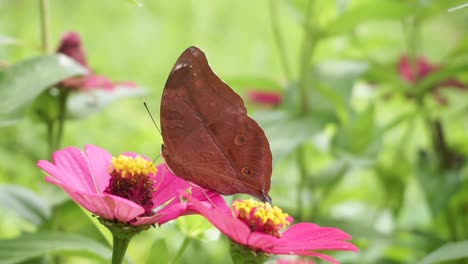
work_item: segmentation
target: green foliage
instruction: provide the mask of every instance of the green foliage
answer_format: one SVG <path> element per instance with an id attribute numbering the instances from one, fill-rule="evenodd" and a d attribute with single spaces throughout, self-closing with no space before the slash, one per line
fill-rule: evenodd
<path id="1" fill-rule="evenodd" d="M 49 220 L 52 214 L 52 210 L 48 203 L 39 196 L 30 190 L 21 186 L 9 185 L 0 185 L 0 205 L 5 208 L 9 209 L 25 220 L 35 225 L 39 225 L 45 221 Z"/>
<path id="2" fill-rule="evenodd" d="M 130 80 L 138 85 L 131 88 L 118 85 L 112 89 L 65 89 L 53 88 L 58 82 L 69 77 L 86 73 L 85 69 L 67 57 L 59 55 L 39 55 L 41 31 L 37 5 L 24 1 L 3 2 L 0 26 L 0 193 L 1 212 L 0 231 L 0 263 L 104 263 L 110 260 L 109 234 L 90 213 L 85 212 L 56 187 L 44 182 L 42 173 L 35 166 L 38 159 L 50 159 L 53 151 L 62 146 L 96 144 L 116 154 L 126 151 L 138 152 L 153 158 L 158 157 L 161 141 L 141 102 L 143 96 L 158 124 L 160 95 L 168 74 L 180 51 L 193 44 L 204 50 L 213 69 L 245 99 L 249 112 L 265 131 L 272 150 L 274 167 L 270 194 L 275 202 L 297 220 L 341 228 L 353 236 L 352 242 L 359 246 L 360 253 L 330 253 L 343 263 L 465 263 L 467 258 L 468 149 L 467 120 L 468 42 L 466 24 L 466 8 L 451 12 L 446 11 L 464 3 L 458 0 L 399 1 L 389 0 L 331 1 L 320 0 L 254 1 L 241 5 L 226 1 L 145 1 L 131 0 L 116 2 L 84 0 L 80 1 L 50 1 L 49 51 L 56 48 L 60 34 L 75 29 L 81 34 L 89 65 L 94 74 L 104 75 L 113 80 Z M 172 223 L 140 233 L 130 244 L 129 255 L 136 263 L 225 263 L 229 257 L 227 245 L 209 222 L 199 216 L 185 216 Z M 280 92 L 283 101 L 278 106 L 265 106 L 246 97 L 251 90 Z M 410 57 L 414 77 L 398 66 L 402 55 Z M 451 87 L 454 80 L 465 87 Z M 418 69 L 418 64 L 425 64 L 425 70 Z"/>
<path id="3" fill-rule="evenodd" d="M 47 88 L 68 77 L 85 73 L 86 70 L 68 57 L 61 55 L 46 55 L 48 56 L 39 57 L 20 62 L 7 68 L 0 72 L 0 96 L 2 99 L 2 103 L 0 106 L 0 125 L 8 125 L 14 123 L 24 114 L 24 110 Z"/>
<path id="4" fill-rule="evenodd" d="M 465 241 L 447 243 L 430 254 L 423 259 L 420 263 L 421 264 L 439 263 L 442 261 L 456 260 L 460 260 L 468 258 L 468 253 L 466 249 L 468 248 L 468 240 L 463 240 Z"/>
<path id="5" fill-rule="evenodd" d="M 40 233 L 23 235 L 14 239 L 4 240 L 0 240 L 0 258 L 2 259 L 2 263 L 10 264 L 15 263 L 20 263 L 26 260 L 45 255 L 54 254 L 80 256 L 84 256 L 98 260 L 98 263 L 105 263 L 111 258 L 111 250 L 107 247 L 91 239 L 76 234 L 56 233 L 42 232 L 44 233 Z"/>

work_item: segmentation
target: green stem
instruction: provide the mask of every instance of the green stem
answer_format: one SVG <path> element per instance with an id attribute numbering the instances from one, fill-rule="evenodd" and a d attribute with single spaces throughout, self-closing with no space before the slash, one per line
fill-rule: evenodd
<path id="1" fill-rule="evenodd" d="M 315 33 L 316 35 L 315 27 L 311 24 L 311 19 L 313 12 L 314 0 L 309 0 L 307 4 L 306 12 L 305 16 L 304 33 L 304 38 L 302 42 L 302 46 L 300 56 L 300 68 L 299 83 L 300 103 L 299 101 L 300 109 L 300 115 L 302 116 L 306 114 L 309 110 L 308 99 L 308 95 L 307 91 L 310 72 L 310 62 L 315 46 L 316 42 Z"/>
<path id="2" fill-rule="evenodd" d="M 132 236 L 125 237 L 123 236 L 118 236 L 114 235 L 113 238 L 113 245 L 112 260 L 112 264 L 119 264 L 123 263 L 124 257 L 130 241 L 132 237 Z"/>
<path id="3" fill-rule="evenodd" d="M 187 235 L 182 243 L 182 244 L 176 254 L 172 262 L 174 264 L 178 263 L 181 257 L 185 251 L 192 240 L 193 239 L 189 237 Z"/>
<path id="4" fill-rule="evenodd" d="M 54 149 L 55 150 L 59 149 L 61 145 L 65 123 L 65 119 L 67 114 L 67 111 L 66 106 L 69 93 L 69 89 L 60 89 L 58 99 L 58 106 L 59 110 L 58 115 L 58 125 L 57 132 L 55 140 Z"/>
<path id="5" fill-rule="evenodd" d="M 278 14 L 278 7 L 277 5 L 278 1 L 276 0 L 270 0 L 270 21 L 275 41 L 279 54 L 280 58 L 280 62 L 287 80 L 291 80 L 292 78 L 291 72 L 286 54 L 286 51 L 284 43 L 282 34 L 279 26 L 278 21 L 280 21 Z"/>
<path id="6" fill-rule="evenodd" d="M 46 124 L 47 126 L 47 138 L 49 153 L 49 157 L 51 156 L 54 151 L 54 139 L 53 135 L 54 133 L 54 122 L 51 120 L 47 120 Z"/>
<path id="7" fill-rule="evenodd" d="M 304 145 L 300 146 L 299 147 L 297 153 L 297 159 L 299 170 L 300 177 L 298 182 L 297 189 L 297 195 L 296 199 L 297 199 L 296 203 L 298 208 L 297 220 L 299 221 L 303 221 L 304 219 L 304 204 L 302 196 L 304 190 L 307 185 L 307 171 L 306 164 L 304 159 L 305 153 Z"/>
<path id="8" fill-rule="evenodd" d="M 302 42 L 300 61 L 299 90 L 300 109 L 299 115 L 302 116 L 306 115 L 309 110 L 308 91 L 307 92 L 310 72 L 311 59 L 317 39 L 315 35 L 316 34 L 315 27 L 311 22 L 311 18 L 313 15 L 314 0 L 309 0 L 307 4 L 304 28 L 304 38 Z M 307 184 L 307 171 L 304 159 L 304 145 L 298 148 L 297 153 L 297 160 L 300 176 L 297 188 L 297 196 L 298 216 L 300 220 L 304 218 L 303 209 L 303 204 L 302 195 L 304 188 Z"/>
<path id="9" fill-rule="evenodd" d="M 41 21 L 40 22 L 41 32 L 42 50 L 44 54 L 46 54 L 50 53 L 50 37 L 49 39 L 50 34 L 49 25 L 50 25 L 49 20 L 49 0 L 40 0 L 40 17 Z"/>

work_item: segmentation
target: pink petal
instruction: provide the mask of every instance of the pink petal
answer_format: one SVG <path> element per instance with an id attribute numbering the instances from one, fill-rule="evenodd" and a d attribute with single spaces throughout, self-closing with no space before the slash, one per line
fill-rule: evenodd
<path id="1" fill-rule="evenodd" d="M 129 223 L 134 226 L 147 225 L 152 225 L 156 223 L 161 217 L 161 215 L 159 214 L 154 214 L 154 215 L 147 217 L 140 217 L 134 222 Z"/>
<path id="2" fill-rule="evenodd" d="M 41 159 L 36 165 L 41 168 L 57 181 L 70 186 L 74 186 L 76 191 L 92 193 L 98 193 L 98 189 L 96 187 L 94 177 L 100 177 L 103 175 L 93 175 L 88 157 L 77 148 L 75 147 L 70 147 L 56 151 L 53 155 L 53 163 Z"/>
<path id="3" fill-rule="evenodd" d="M 174 198 L 179 196 L 179 193 L 191 187 L 188 182 L 187 182 L 170 172 L 166 165 L 167 164 L 162 163 L 157 166 L 157 172 L 155 186 L 156 190 L 155 194 L 153 198 L 154 207 L 158 207 L 172 199 L 175 199 L 168 204 L 173 204 L 179 202 L 178 200 Z"/>
<path id="4" fill-rule="evenodd" d="M 248 99 L 254 103 L 274 106 L 281 104 L 282 100 L 282 96 L 281 93 L 273 91 L 260 91 L 252 90 L 248 92 Z"/>
<path id="5" fill-rule="evenodd" d="M 153 198 L 154 207 L 156 208 L 170 201 L 170 202 L 157 212 L 163 216 L 157 221 L 161 225 L 182 215 L 194 214 L 196 212 L 187 208 L 184 202 L 181 203 L 179 195 L 186 193 L 190 188 L 191 196 L 200 201 L 207 201 L 210 205 L 214 206 L 223 211 L 230 214 L 230 209 L 227 205 L 222 196 L 215 192 L 208 190 L 202 188 L 186 181 L 173 174 L 169 169 L 166 164 L 162 163 L 158 167 L 155 184 L 156 192 Z"/>
<path id="6" fill-rule="evenodd" d="M 264 251 L 275 246 L 276 243 L 278 243 L 279 238 L 266 234 L 258 232 L 251 232 L 251 233 L 247 241 L 247 245 L 251 247 L 256 249 L 260 249 Z"/>
<path id="7" fill-rule="evenodd" d="M 340 264 L 340 262 L 328 255 L 316 252 L 306 251 L 293 251 L 286 253 L 286 252 L 271 250 L 266 251 L 273 254 L 293 255 L 297 255 L 308 256 L 317 257 L 326 261 L 336 264 Z"/>
<path id="8" fill-rule="evenodd" d="M 85 90 L 90 90 L 96 88 L 100 88 L 106 90 L 113 90 L 114 86 L 115 86 L 112 81 L 108 78 L 104 76 L 100 75 L 90 74 L 85 77 L 85 80 L 82 89 Z"/>
<path id="9" fill-rule="evenodd" d="M 121 222 L 128 222 L 132 220 L 140 215 L 144 213 L 144 209 L 139 205 L 131 201 L 121 197 L 113 195 L 107 194 L 99 194 L 77 193 L 79 192 L 72 193 L 72 191 L 65 188 L 63 188 L 72 198 L 77 203 L 91 212 L 99 216 L 109 220 L 115 220 Z"/>
<path id="10" fill-rule="evenodd" d="M 190 213 L 194 213 L 194 211 L 189 210 L 186 203 L 179 202 L 170 206 L 167 206 L 163 209 L 157 212 L 157 214 L 161 216 L 160 217 L 157 221 L 159 225 L 161 225 L 167 222 L 177 218 L 180 216 L 185 215 Z"/>
<path id="11" fill-rule="evenodd" d="M 229 215 L 225 214 L 223 210 L 219 210 L 213 207 L 209 207 L 207 203 L 202 203 L 195 199 L 189 197 L 188 207 L 204 216 L 217 228 L 224 234 L 230 238 L 240 244 L 247 245 L 250 233 L 250 230 L 246 224 L 240 220 Z"/>
<path id="12" fill-rule="evenodd" d="M 345 241 L 351 239 L 351 237 L 340 229 L 327 227 L 322 227 L 309 223 L 301 223 L 291 227 L 290 229 L 283 233 L 282 237 L 273 249 L 288 252 L 289 251 L 334 250 L 343 250 L 358 251 L 357 247 L 350 243 Z"/>
<path id="13" fill-rule="evenodd" d="M 61 53 L 66 55 L 72 58 L 78 62 L 82 65 L 89 69 L 89 67 L 87 63 L 86 55 L 83 47 L 82 44 L 80 35 L 76 32 L 67 32 L 62 38 L 59 46 L 57 50 L 58 53 Z"/>
<path id="14" fill-rule="evenodd" d="M 93 145 L 86 145 L 85 148 L 86 155 L 87 155 L 89 160 L 91 169 L 94 176 L 93 178 L 95 183 L 94 183 L 99 193 L 102 193 L 108 185 L 111 176 L 109 174 L 108 168 L 110 164 L 112 159 L 112 155 L 110 153 L 103 149 Z"/>

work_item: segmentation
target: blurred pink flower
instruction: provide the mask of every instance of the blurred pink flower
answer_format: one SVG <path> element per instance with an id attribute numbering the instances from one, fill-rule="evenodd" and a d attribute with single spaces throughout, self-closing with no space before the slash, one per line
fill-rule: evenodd
<path id="1" fill-rule="evenodd" d="M 257 104 L 267 106 L 277 106 L 281 104 L 283 98 L 281 93 L 273 91 L 249 90 L 247 94 L 249 101 L 250 101 Z"/>
<path id="2" fill-rule="evenodd" d="M 429 63 L 427 59 L 423 57 L 418 57 L 415 62 L 414 71 L 413 69 L 408 56 L 405 55 L 400 58 L 398 65 L 399 75 L 404 79 L 410 83 L 416 83 L 424 78 L 428 75 L 437 71 L 441 69 L 441 66 L 439 65 Z M 441 95 L 440 91 L 442 87 L 449 87 L 461 90 L 467 90 L 468 88 L 466 85 L 454 78 L 450 78 L 438 84 L 437 84 L 435 89 L 433 89 L 433 95 L 439 103 L 443 104 L 447 104 L 447 99 Z"/>
<path id="3" fill-rule="evenodd" d="M 107 90 L 113 90 L 116 85 L 121 85 L 130 88 L 137 86 L 131 82 L 115 83 L 105 76 L 99 75 L 94 74 L 92 70 L 89 66 L 87 60 L 86 54 L 82 43 L 80 35 L 76 32 L 67 32 L 62 38 L 59 46 L 57 52 L 68 56 L 72 58 L 78 62 L 88 70 L 87 74 L 83 76 L 72 77 L 62 81 L 58 84 L 61 86 L 81 90 L 91 90 L 97 88 Z"/>
<path id="4" fill-rule="evenodd" d="M 237 201 L 233 202 L 234 214 L 230 213 L 228 204 L 217 204 L 216 207 L 206 203 L 201 202 L 195 198 L 186 195 L 188 202 L 188 207 L 204 216 L 225 235 L 235 242 L 248 248 L 253 251 L 273 254 L 300 255 L 317 257 L 332 263 L 339 263 L 337 260 L 323 253 L 315 252 L 318 250 L 335 250 L 352 251 L 357 252 L 358 248 L 351 243 L 344 240 L 351 240 L 351 236 L 339 229 L 328 227 L 321 227 L 315 224 L 309 223 L 301 223 L 293 225 L 288 229 L 282 233 L 274 228 L 283 228 L 294 220 L 286 214 L 285 214 L 277 207 L 272 207 L 267 203 L 263 203 L 251 200 Z"/>
<path id="5" fill-rule="evenodd" d="M 187 208 L 186 203 L 179 200 L 180 193 L 189 189 L 192 185 L 171 173 L 165 164 L 158 165 L 156 169 L 151 160 L 134 153 L 125 153 L 116 158 L 105 150 L 93 145 L 87 145 L 84 152 L 75 147 L 70 147 L 56 151 L 53 155 L 53 163 L 42 159 L 36 165 L 49 174 L 45 179 L 49 182 L 59 186 L 77 203 L 94 214 L 102 218 L 135 226 L 158 224 L 163 224 L 182 215 L 194 213 Z M 203 201 L 207 199 L 215 205 L 225 203 L 224 199 L 219 195 L 211 191 L 193 187 L 192 195 Z"/>
<path id="6" fill-rule="evenodd" d="M 277 260 L 276 264 L 315 264 L 315 261 L 308 259 L 281 259 Z"/>

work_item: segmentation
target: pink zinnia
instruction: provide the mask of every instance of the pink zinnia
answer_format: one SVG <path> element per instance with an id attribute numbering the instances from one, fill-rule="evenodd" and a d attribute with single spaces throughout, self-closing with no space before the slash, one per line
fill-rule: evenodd
<path id="1" fill-rule="evenodd" d="M 416 83 L 432 73 L 433 73 L 441 69 L 441 66 L 439 65 L 429 63 L 427 59 L 423 57 L 419 57 L 416 59 L 414 67 L 411 65 L 410 60 L 408 56 L 402 56 L 399 61 L 398 66 L 399 73 L 401 77 L 410 83 Z M 440 94 L 440 88 L 445 87 L 449 87 L 461 90 L 466 90 L 468 87 L 463 83 L 454 78 L 450 78 L 438 84 L 437 84 L 435 89 L 433 89 L 433 95 L 439 103 L 443 104 L 447 104 L 447 99 Z"/>
<path id="2" fill-rule="evenodd" d="M 78 62 L 88 70 L 88 75 L 69 78 L 60 82 L 60 86 L 82 90 L 89 90 L 93 89 L 98 88 L 106 90 L 113 90 L 117 84 L 131 88 L 136 86 L 135 84 L 130 82 L 120 83 L 115 83 L 105 76 L 99 75 L 94 74 L 92 70 L 89 66 L 87 60 L 86 55 L 81 39 L 80 35 L 76 32 L 67 32 L 62 38 L 59 46 L 57 52 L 68 56 L 72 58 Z"/>
<path id="3" fill-rule="evenodd" d="M 291 223 L 294 220 L 275 206 L 273 207 L 268 204 L 252 200 L 238 201 L 233 202 L 234 214 L 229 213 L 229 208 L 227 204 L 217 204 L 216 207 L 200 201 L 193 197 L 187 197 L 189 208 L 199 213 L 205 217 L 224 234 L 236 243 L 250 249 L 252 251 L 259 253 L 312 256 L 320 258 L 333 263 L 339 263 L 337 260 L 323 253 L 315 252 L 318 250 L 340 250 L 357 252 L 358 248 L 345 240 L 351 240 L 351 236 L 339 229 L 328 227 L 321 227 L 315 224 L 309 223 L 301 223 L 293 225 L 283 233 L 279 231 Z"/>
<path id="4" fill-rule="evenodd" d="M 134 153 L 125 153 L 117 157 L 113 157 L 105 150 L 92 145 L 87 145 L 84 152 L 75 147 L 70 147 L 56 151 L 53 155 L 53 163 L 42 159 L 36 164 L 50 175 L 46 177 L 47 181 L 59 186 L 77 203 L 94 214 L 104 219 L 134 226 L 162 224 L 184 214 L 195 213 L 187 208 L 186 203 L 179 200 L 179 193 L 188 189 L 193 186 L 171 173 L 165 164 L 161 164 L 156 168 L 150 159 Z M 197 188 L 192 188 L 192 195 L 203 200 L 207 199 L 214 204 L 225 204 L 224 199 L 214 192 Z"/>
<path id="5" fill-rule="evenodd" d="M 250 101 L 257 104 L 267 106 L 277 106 L 281 104 L 283 98 L 282 97 L 281 93 L 273 91 L 268 91 L 250 90 L 247 95 L 249 100 Z"/>

